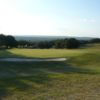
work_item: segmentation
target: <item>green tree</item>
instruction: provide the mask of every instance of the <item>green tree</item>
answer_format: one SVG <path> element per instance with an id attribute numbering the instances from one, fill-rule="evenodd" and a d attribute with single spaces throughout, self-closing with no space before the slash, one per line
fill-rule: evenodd
<path id="1" fill-rule="evenodd" d="M 13 36 L 9 35 L 7 36 L 6 37 L 6 44 L 7 48 L 17 47 L 15 46 L 17 46 L 17 42 Z"/>
<path id="2" fill-rule="evenodd" d="M 54 44 L 54 47 L 57 48 L 65 48 L 65 42 L 62 38 L 61 40 L 56 40 Z"/>
<path id="3" fill-rule="evenodd" d="M 100 43 L 100 38 L 95 38 L 91 40 L 90 39 L 90 43 Z"/>
<path id="4" fill-rule="evenodd" d="M 4 47 L 6 44 L 6 36 L 2 34 L 0 34 L 0 47 Z"/>
<path id="5" fill-rule="evenodd" d="M 67 40 L 67 43 L 66 47 L 70 49 L 78 48 L 80 46 L 80 42 L 76 39 L 75 38 L 71 38 Z"/>

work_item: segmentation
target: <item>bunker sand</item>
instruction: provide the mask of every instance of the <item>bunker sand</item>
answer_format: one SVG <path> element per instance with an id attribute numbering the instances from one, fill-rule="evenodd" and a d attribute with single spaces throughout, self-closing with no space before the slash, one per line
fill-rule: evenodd
<path id="1" fill-rule="evenodd" d="M 27 58 L 1 58 L 0 61 L 13 62 L 38 62 L 51 61 L 66 61 L 68 59 L 64 58 L 42 58 L 44 59 L 40 58 L 38 58 L 34 59 L 36 58 L 31 59 Z"/>

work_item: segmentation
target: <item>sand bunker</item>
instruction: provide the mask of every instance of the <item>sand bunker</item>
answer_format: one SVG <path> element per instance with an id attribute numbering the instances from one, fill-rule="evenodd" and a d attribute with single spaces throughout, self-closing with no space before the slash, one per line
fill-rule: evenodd
<path id="1" fill-rule="evenodd" d="M 0 61 L 14 62 L 37 62 L 50 61 L 66 61 L 66 58 L 42 58 L 44 59 L 40 58 L 35 58 L 37 59 L 33 58 L 34 59 L 26 58 L 1 58 Z"/>

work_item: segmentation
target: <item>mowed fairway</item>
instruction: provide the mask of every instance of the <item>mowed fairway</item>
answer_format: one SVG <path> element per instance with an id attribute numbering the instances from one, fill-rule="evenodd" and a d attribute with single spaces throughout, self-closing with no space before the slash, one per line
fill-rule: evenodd
<path id="1" fill-rule="evenodd" d="M 61 57 L 70 58 L 66 61 L 62 62 L 0 62 L 0 100 L 100 100 L 100 45 L 96 45 L 88 47 L 82 49 L 70 50 L 65 50 L 67 49 L 61 50 L 50 49 L 48 50 L 46 49 L 42 50 L 38 49 L 32 50 L 34 49 L 21 49 L 1 50 L 0 52 L 0 56 L 3 57 L 19 57 L 38 58 L 52 58 Z"/>
<path id="2" fill-rule="evenodd" d="M 26 58 L 24 57 L 31 58 L 52 58 L 67 57 L 76 56 L 81 54 L 85 52 L 87 52 L 81 49 L 82 50 L 74 50 L 60 49 L 10 49 L 8 50 L 1 50 L 0 53 L 0 57 L 22 57 Z"/>

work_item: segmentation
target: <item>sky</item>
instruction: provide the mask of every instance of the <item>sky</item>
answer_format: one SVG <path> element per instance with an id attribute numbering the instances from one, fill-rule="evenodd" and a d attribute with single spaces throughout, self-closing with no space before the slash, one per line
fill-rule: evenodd
<path id="1" fill-rule="evenodd" d="M 100 37 L 100 0 L 0 0 L 0 33 L 2 33 L 8 35 L 39 35 L 58 36 L 78 36 L 83 37 L 81 36 L 88 37 Z"/>

